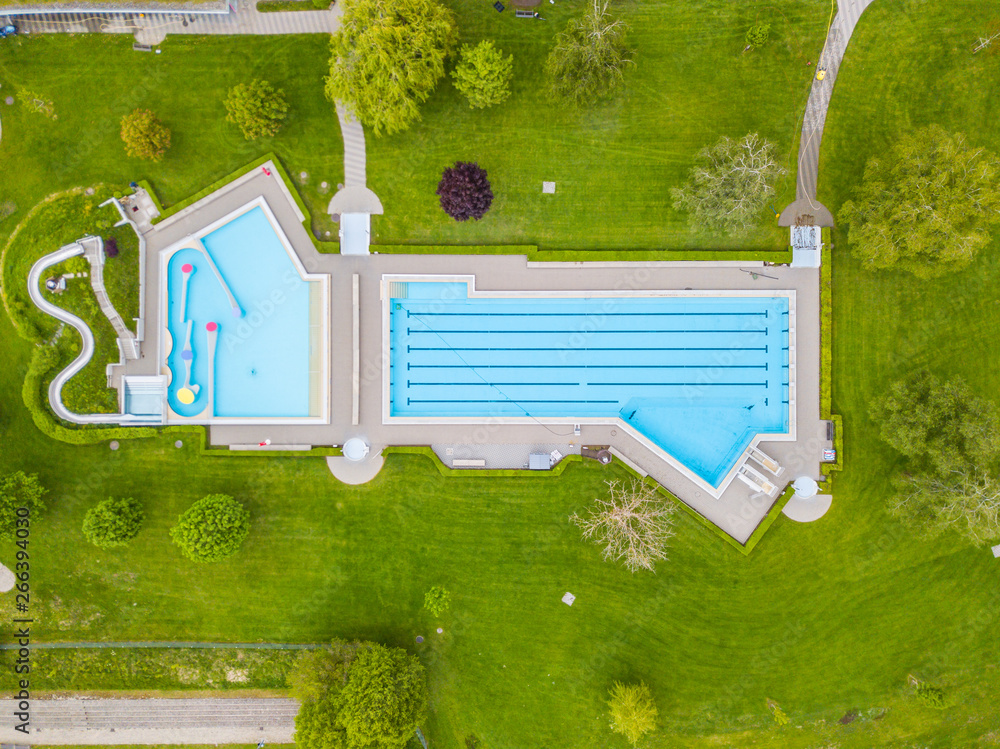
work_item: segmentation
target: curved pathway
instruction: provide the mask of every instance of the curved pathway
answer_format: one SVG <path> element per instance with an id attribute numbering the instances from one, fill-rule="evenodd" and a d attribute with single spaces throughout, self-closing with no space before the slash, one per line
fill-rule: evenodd
<path id="1" fill-rule="evenodd" d="M 801 223 L 823 226 L 833 226 L 833 219 L 828 209 L 816 201 L 819 153 L 827 112 L 841 62 L 858 20 L 864 10 L 875 0 L 838 0 L 838 11 L 830 27 L 827 38 L 818 63 L 818 68 L 825 68 L 827 72 L 823 80 L 819 81 L 814 77 L 803 120 L 798 161 L 796 192 L 796 199 L 780 214 L 779 226 L 791 226 Z M 812 216 L 811 220 L 797 218 Z"/>
<path id="2" fill-rule="evenodd" d="M 61 391 L 66 382 L 84 368 L 93 356 L 95 345 L 93 335 L 89 327 L 82 319 L 51 303 L 43 296 L 40 290 L 41 276 L 48 268 L 76 256 L 85 254 L 86 249 L 79 243 L 73 243 L 40 258 L 32 267 L 28 277 L 28 287 L 29 295 L 35 305 L 43 312 L 62 322 L 70 325 L 80 333 L 83 344 L 79 355 L 50 382 L 48 393 L 49 400 L 54 412 L 59 418 L 78 424 L 104 424 L 149 423 L 140 418 L 121 414 L 77 414 L 66 408 L 61 399 Z"/>
<path id="3" fill-rule="evenodd" d="M 7 743 L 25 743 L 54 745 L 139 744 L 199 744 L 242 743 L 250 746 L 261 740 L 271 743 L 292 743 L 294 722 L 300 704 L 296 700 L 272 698 L 97 699 L 69 698 L 65 699 L 37 699 L 30 702 L 30 732 L 27 736 L 14 730 L 17 700 L 0 700 L 0 710 L 7 717 L 0 726 L 0 741 Z"/>

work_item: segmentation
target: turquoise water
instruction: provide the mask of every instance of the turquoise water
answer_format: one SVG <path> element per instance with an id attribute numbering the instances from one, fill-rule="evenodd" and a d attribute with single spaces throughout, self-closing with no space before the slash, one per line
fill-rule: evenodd
<path id="1" fill-rule="evenodd" d="M 171 409 L 184 416 L 197 416 L 209 406 L 209 358 L 207 324 L 217 324 L 217 342 L 214 364 L 214 407 L 208 416 L 221 417 L 309 416 L 309 284 L 303 281 L 262 209 L 258 206 L 202 238 L 203 246 L 223 278 L 221 284 L 205 254 L 193 249 L 183 249 L 172 256 L 168 264 L 168 326 L 174 345 L 167 362 L 173 375 L 168 394 Z M 177 392 L 186 382 L 183 351 L 187 337 L 187 320 L 191 320 L 191 383 L 198 396 L 189 406 L 178 401 Z M 186 318 L 183 305 L 184 265 L 193 266 L 188 287 Z"/>
<path id="2" fill-rule="evenodd" d="M 717 487 L 755 435 L 788 431 L 788 301 L 786 297 L 699 297 L 535 299 L 468 299 L 465 283 L 408 282 L 404 297 L 390 300 L 390 414 L 409 417 L 620 417 L 713 486 Z"/>

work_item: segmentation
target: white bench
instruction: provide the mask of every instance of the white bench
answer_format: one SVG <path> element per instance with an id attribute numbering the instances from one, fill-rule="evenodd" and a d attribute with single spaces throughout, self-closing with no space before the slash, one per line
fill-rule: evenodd
<path id="1" fill-rule="evenodd" d="M 466 468 L 479 467 L 481 468 L 486 466 L 486 459 L 454 459 L 452 462 L 452 466 L 456 468 Z"/>

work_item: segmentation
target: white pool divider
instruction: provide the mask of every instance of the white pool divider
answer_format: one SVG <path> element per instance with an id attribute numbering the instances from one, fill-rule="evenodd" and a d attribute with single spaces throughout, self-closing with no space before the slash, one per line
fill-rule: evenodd
<path id="1" fill-rule="evenodd" d="M 359 426 L 360 354 L 360 303 L 359 274 L 353 274 L 352 285 L 352 295 L 353 307 L 352 311 L 353 339 L 352 366 L 352 426 Z"/>
<path id="2" fill-rule="evenodd" d="M 240 306 L 226 281 L 219 270 L 210 254 L 204 246 L 201 238 L 192 238 L 197 250 L 205 257 L 229 300 L 234 318 L 238 318 L 243 317 L 244 312 Z"/>

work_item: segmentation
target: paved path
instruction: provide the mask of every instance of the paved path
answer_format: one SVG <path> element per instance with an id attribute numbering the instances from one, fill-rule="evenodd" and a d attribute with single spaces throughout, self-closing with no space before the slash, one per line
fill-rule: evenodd
<path id="1" fill-rule="evenodd" d="M 779 219 L 779 226 L 793 226 L 799 216 L 812 215 L 814 220 L 806 222 L 814 225 L 833 226 L 833 219 L 829 211 L 816 200 L 818 173 L 818 162 L 823 131 L 831 96 L 845 51 L 861 14 L 875 0 L 839 0 L 837 14 L 832 23 L 817 68 L 825 68 L 827 72 L 823 80 L 818 82 L 814 77 L 803 120 L 797 171 L 796 200 L 783 211 Z"/>
<path id="2" fill-rule="evenodd" d="M 64 13 L 15 15 L 15 22 L 22 31 L 32 33 L 132 33 L 140 44 L 159 44 L 169 34 L 226 35 L 236 34 L 253 35 L 270 35 L 332 33 L 339 28 L 342 11 L 338 4 L 329 10 L 262 13 L 257 11 L 253 0 L 235 0 L 230 4 L 237 9 L 229 14 L 195 15 L 176 12 L 156 13 Z"/>
<path id="3" fill-rule="evenodd" d="M 108 297 L 103 277 L 104 261 L 104 250 L 103 239 L 92 236 L 80 240 L 79 244 L 84 248 L 84 255 L 90 263 L 90 282 L 101 310 L 112 325 L 116 333 L 121 354 L 127 359 L 139 359 L 139 347 L 135 334 L 128 328 Z"/>
<path id="4" fill-rule="evenodd" d="M 52 745 L 226 743 L 254 744 L 262 739 L 270 743 L 291 743 L 294 730 L 294 719 L 300 704 L 292 699 L 87 699 L 74 698 L 51 700 L 31 700 L 29 732 L 27 736 L 14 730 L 13 714 L 18 710 L 15 700 L 0 700 L 0 713 L 6 717 L 0 724 L 0 741 Z"/>
<path id="5" fill-rule="evenodd" d="M 345 106 L 338 101 L 336 108 L 344 142 L 344 152 L 345 186 L 366 186 L 366 163 L 365 140 L 364 132 L 360 122 L 350 115 Z"/>

